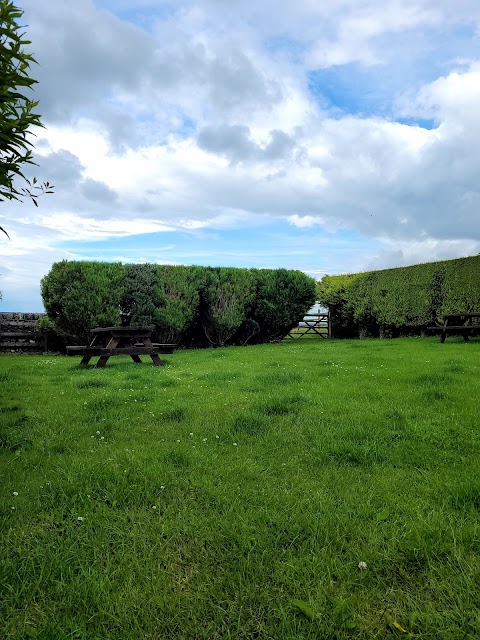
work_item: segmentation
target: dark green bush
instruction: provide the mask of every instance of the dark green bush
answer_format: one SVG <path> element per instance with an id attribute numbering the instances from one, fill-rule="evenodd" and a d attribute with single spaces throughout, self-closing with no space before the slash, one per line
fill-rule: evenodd
<path id="1" fill-rule="evenodd" d="M 126 264 L 125 269 L 124 291 L 121 304 L 123 313 L 127 316 L 127 321 L 130 325 L 145 326 L 153 325 L 157 302 L 155 298 L 155 294 L 157 282 L 157 272 L 156 265 L 152 264 Z"/>
<path id="2" fill-rule="evenodd" d="M 344 275 L 332 276 L 326 275 L 316 284 L 316 298 L 318 302 L 329 309 L 332 335 L 337 338 L 346 338 L 358 336 L 358 328 L 354 318 L 354 309 L 349 303 L 347 292 L 354 281 L 364 274 L 342 274 Z"/>
<path id="3" fill-rule="evenodd" d="M 282 269 L 266 270 L 254 270 L 257 282 L 257 290 L 255 302 L 249 317 L 259 325 L 259 332 L 253 337 L 252 342 L 270 342 L 282 340 L 303 318 L 305 314 L 316 301 L 315 281 L 302 272 Z"/>
<path id="4" fill-rule="evenodd" d="M 211 268 L 207 270 L 203 296 L 204 303 L 200 319 L 205 334 L 211 345 L 222 346 L 226 344 L 238 330 L 245 320 L 255 296 L 256 286 L 255 278 L 251 270 L 235 268 Z"/>
<path id="5" fill-rule="evenodd" d="M 57 329 L 70 337 L 72 342 L 90 342 L 90 329 L 96 326 L 119 325 L 119 311 L 122 298 L 125 274 L 125 267 L 119 263 L 81 262 L 71 262 L 63 261 L 53 264 L 51 271 L 41 280 L 41 288 L 44 305 L 49 317 L 53 320 Z"/>
<path id="6" fill-rule="evenodd" d="M 184 266 L 158 265 L 157 269 L 155 289 L 154 293 L 155 303 L 155 310 L 153 316 L 157 334 L 161 342 L 168 343 L 179 343 L 188 328 L 192 323 L 198 312 L 201 291 L 203 290 L 206 276 L 206 268 L 194 266 L 188 267 Z"/>

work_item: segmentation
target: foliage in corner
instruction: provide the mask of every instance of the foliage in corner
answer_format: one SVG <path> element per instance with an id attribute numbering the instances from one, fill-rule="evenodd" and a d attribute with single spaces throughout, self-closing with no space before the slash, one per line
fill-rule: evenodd
<path id="1" fill-rule="evenodd" d="M 35 177 L 31 182 L 23 174 L 23 165 L 35 164 L 32 159 L 33 140 L 30 129 L 35 126 L 42 127 L 40 115 L 34 111 L 39 103 L 31 99 L 28 93 L 37 82 L 29 76 L 30 66 L 35 60 L 32 55 L 25 52 L 24 46 L 30 44 L 21 31 L 22 27 L 17 22 L 24 13 L 9 0 L 0 0 L 0 200 L 21 200 L 25 197 L 29 197 L 37 207 L 37 197 L 45 193 L 52 193 L 52 186 L 47 182 L 40 184 Z M 15 185 L 15 178 L 24 178 L 27 186 L 19 189 Z M 4 229 L 0 228 L 6 235 L 8 235 Z"/>

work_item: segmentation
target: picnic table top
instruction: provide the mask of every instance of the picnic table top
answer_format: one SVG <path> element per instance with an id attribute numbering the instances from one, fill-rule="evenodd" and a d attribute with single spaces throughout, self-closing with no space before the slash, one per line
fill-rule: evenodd
<path id="1" fill-rule="evenodd" d="M 133 335 L 141 333 L 149 333 L 153 332 L 154 328 L 153 326 L 147 326 L 143 327 L 135 326 L 112 326 L 110 327 L 98 327 L 90 330 L 91 333 L 113 333 L 111 332 L 119 333 L 127 335 Z"/>

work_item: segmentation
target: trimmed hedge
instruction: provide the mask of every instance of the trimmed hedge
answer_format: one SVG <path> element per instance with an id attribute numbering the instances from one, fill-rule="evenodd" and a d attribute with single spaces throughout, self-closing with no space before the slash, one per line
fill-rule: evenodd
<path id="1" fill-rule="evenodd" d="M 125 318 L 132 325 L 151 325 L 155 327 L 156 339 L 162 342 L 175 342 L 183 346 L 217 346 L 277 341 L 282 339 L 302 318 L 315 301 L 315 281 L 299 271 L 175 266 L 144 264 L 129 265 L 89 262 L 63 262 L 54 264 L 41 283 L 43 301 L 48 314 L 58 328 L 69 335 L 72 342 L 85 342 L 89 340 L 89 331 L 92 327 L 117 325 Z"/>
<path id="2" fill-rule="evenodd" d="M 41 289 L 44 305 L 48 315 L 55 324 L 56 329 L 67 336 L 70 341 L 76 343 L 89 343 L 91 338 L 89 329 L 98 326 L 110 326 L 119 324 L 119 310 L 124 293 L 125 269 L 120 263 L 78 262 L 63 261 L 54 263 L 49 273 L 41 280 Z"/>
<path id="3" fill-rule="evenodd" d="M 254 339 L 255 342 L 269 342 L 281 340 L 302 320 L 305 314 L 316 301 L 316 292 L 311 287 L 311 280 L 302 272 L 283 269 L 269 270 L 256 270 L 257 292 L 255 301 L 250 318 L 258 324 L 259 330 Z"/>
<path id="4" fill-rule="evenodd" d="M 408 267 L 337 276 L 326 276 L 317 283 L 317 300 L 330 309 L 333 335 L 337 337 L 372 336 L 393 337 L 421 331 L 447 313 L 471 312 L 480 311 L 480 255 L 466 258 L 415 265 Z"/>
<path id="5" fill-rule="evenodd" d="M 128 264 L 124 266 L 126 274 L 124 281 L 124 288 L 121 303 L 122 314 L 125 318 L 124 321 L 132 325 L 143 326 L 148 326 L 153 325 L 153 319 L 156 307 L 155 292 L 155 287 L 157 280 L 157 272 L 156 265 L 152 264 Z"/>
<path id="6" fill-rule="evenodd" d="M 169 343 L 179 343 L 197 315 L 200 302 L 200 295 L 206 281 L 206 268 L 194 266 L 190 267 L 182 266 L 161 265 L 157 267 L 157 279 L 154 292 L 155 304 L 155 310 L 153 320 L 160 342 Z"/>
<path id="7" fill-rule="evenodd" d="M 209 268 L 204 286 L 202 312 L 200 316 L 200 321 L 208 341 L 211 345 L 220 346 L 227 344 L 238 330 L 247 317 L 256 293 L 256 283 L 254 274 L 249 269 L 231 268 Z"/>

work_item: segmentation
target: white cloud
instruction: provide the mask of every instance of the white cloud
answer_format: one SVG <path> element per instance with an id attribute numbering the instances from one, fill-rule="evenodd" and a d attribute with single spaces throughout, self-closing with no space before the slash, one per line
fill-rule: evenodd
<path id="1" fill-rule="evenodd" d="M 77 215 L 67 212 L 60 213 L 41 217 L 41 223 L 43 227 L 54 230 L 56 233 L 65 238 L 75 238 L 76 241 L 94 240 L 152 233 L 172 231 L 173 227 L 168 226 L 162 223 L 149 220 L 135 219 L 122 220 L 112 217 L 101 220 Z"/>
<path id="2" fill-rule="evenodd" d="M 314 226 L 320 224 L 322 224 L 322 220 L 313 216 L 301 216 L 297 214 L 288 217 L 288 222 L 294 226 L 301 228 L 306 228 Z"/>
<path id="3" fill-rule="evenodd" d="M 47 130 L 37 130 L 37 163 L 32 174 L 55 183 L 55 195 L 42 197 L 38 210 L 30 204 L 2 204 L 0 225 L 13 233 L 12 244 L 2 238 L 4 273 L 18 273 L 18 256 L 28 265 L 22 278 L 38 278 L 56 258 L 67 255 L 68 244 L 158 233 L 183 233 L 211 240 L 212 261 L 222 250 L 216 235 L 231 230 L 243 238 L 246 263 L 261 254 L 251 247 L 251 235 L 263 225 L 284 224 L 286 234 L 331 232 L 341 228 L 376 244 L 375 258 L 354 249 L 361 258 L 353 260 L 343 246 L 329 256 L 329 263 L 359 268 L 373 260 L 378 266 L 476 253 L 480 239 L 479 211 L 480 73 L 478 42 L 480 7 L 477 1 L 385 0 L 380 11 L 375 0 L 339 0 L 331 4 L 300 0 L 294 5 L 267 0 L 223 3 L 216 0 L 178 3 L 143 0 L 136 3 L 108 0 L 80 0 L 75 3 L 51 0 L 47 4 L 24 0 L 26 30 L 39 63 L 36 89 Z M 314 88 L 310 72 L 328 68 L 333 88 L 321 74 Z M 349 74 L 349 84 L 335 83 L 337 69 Z M 354 106 L 370 92 L 374 95 L 367 109 Z M 380 83 L 391 75 L 399 82 L 387 90 Z M 324 266 L 306 262 L 301 267 L 312 273 Z M 431 118 L 435 126 L 431 130 L 415 124 Z M 287 247 L 269 249 L 286 257 Z"/>
<path id="4" fill-rule="evenodd" d="M 391 0 L 383 3 L 379 12 L 378 2 L 342 3 L 336 15 L 331 37 L 327 39 L 322 38 L 313 44 L 307 59 L 310 67 L 327 67 L 357 62 L 370 65 L 387 63 L 394 51 L 384 47 L 384 38 L 400 33 L 404 33 L 417 28 L 435 25 L 441 22 L 441 12 L 435 7 L 422 6 L 421 3 Z"/>
<path id="5" fill-rule="evenodd" d="M 480 253 L 480 241 L 470 240 L 445 240 L 441 241 L 432 239 L 413 241 L 407 241 L 393 242 L 392 240 L 386 239 L 381 250 L 369 260 L 364 270 L 405 266 L 426 262 L 464 257 L 474 255 Z"/>
<path id="6" fill-rule="evenodd" d="M 418 115 L 429 118 L 433 118 L 447 126 L 469 131 L 474 130 L 477 135 L 480 124 L 477 105 L 480 99 L 480 61 L 475 61 L 467 65 L 462 65 L 462 69 L 454 70 L 448 74 L 421 88 L 415 97 L 410 96 L 410 103 L 399 107 L 399 113 L 406 115 Z"/>

